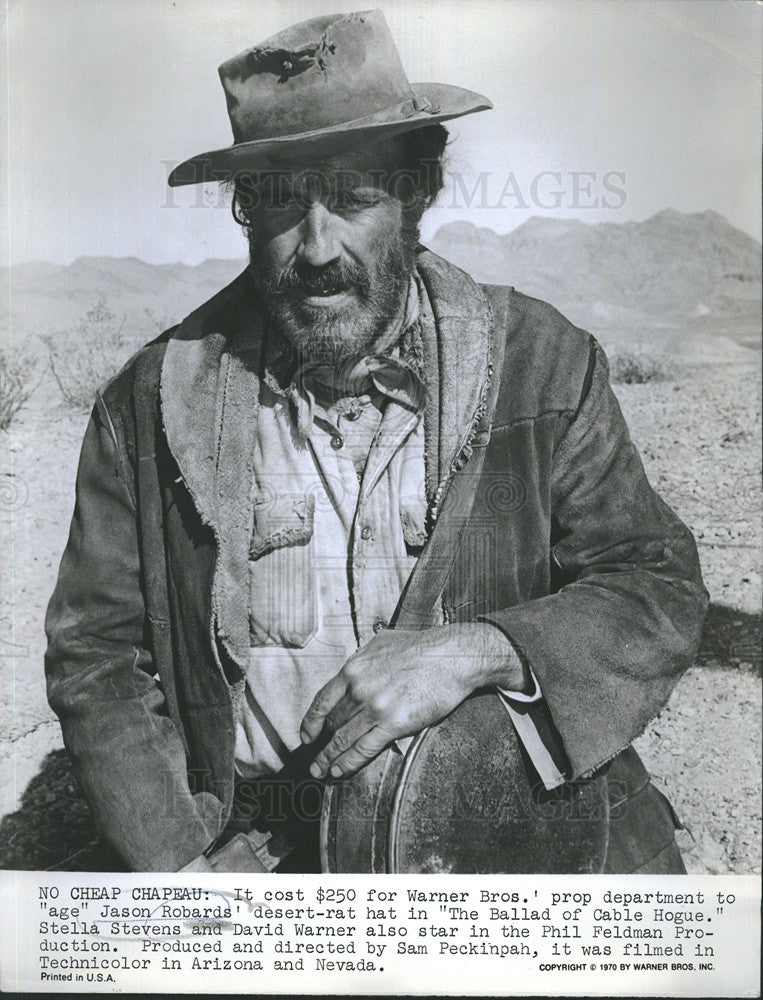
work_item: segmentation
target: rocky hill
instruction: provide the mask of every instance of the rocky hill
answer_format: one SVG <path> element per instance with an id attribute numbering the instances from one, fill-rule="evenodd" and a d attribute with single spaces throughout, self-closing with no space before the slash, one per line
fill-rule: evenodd
<path id="1" fill-rule="evenodd" d="M 685 214 L 668 208 L 643 222 L 585 224 L 580 221 L 533 217 L 505 236 L 463 221 L 441 227 L 430 241 L 431 248 L 482 281 L 510 284 L 529 294 L 554 302 L 564 309 L 589 306 L 595 316 L 616 318 L 620 312 L 665 318 L 718 316 L 743 321 L 756 318 L 761 296 L 761 246 L 717 213 Z"/>
<path id="2" fill-rule="evenodd" d="M 533 217 L 505 236 L 462 220 L 440 228 L 429 242 L 432 249 L 481 280 L 513 285 L 529 294 L 548 300 L 588 329 L 669 327 L 690 322 L 695 330 L 726 330 L 730 324 L 752 336 L 759 323 L 761 288 L 760 245 L 716 213 L 686 214 L 668 209 L 642 222 L 586 224 L 580 221 Z M 0 283 L 7 297 L 0 305 L 0 335 L 4 340 L 12 326 L 15 341 L 35 342 L 37 334 L 64 336 L 101 299 L 136 341 L 145 341 L 182 317 L 229 282 L 244 266 L 244 260 L 209 260 L 197 266 L 146 263 L 135 258 L 79 258 L 67 267 L 43 263 L 28 263 L 0 270 Z"/>
<path id="3" fill-rule="evenodd" d="M 208 260 L 197 266 L 178 264 L 151 264 L 135 258 L 81 257 L 67 267 L 41 262 L 26 263 L 0 270 L 0 279 L 5 290 L 10 292 L 0 306 L 0 336 L 5 336 L 12 327 L 14 340 L 35 340 L 38 335 L 65 336 L 97 302 L 102 302 L 124 324 L 131 340 L 141 342 L 151 339 L 162 329 L 177 322 L 233 279 L 245 266 L 245 260 Z"/>

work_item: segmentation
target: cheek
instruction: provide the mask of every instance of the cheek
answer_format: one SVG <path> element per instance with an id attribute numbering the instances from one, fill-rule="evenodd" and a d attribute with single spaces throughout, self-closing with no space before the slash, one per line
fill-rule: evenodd
<path id="1" fill-rule="evenodd" d="M 390 204 L 388 203 L 384 206 L 385 210 L 374 220 L 375 238 L 379 240 L 383 239 L 388 242 L 395 240 L 401 234 L 403 214 L 401 205 L 397 200 Z"/>
<path id="2" fill-rule="evenodd" d="M 267 266 L 280 268 L 286 265 L 292 258 L 300 242 L 299 226 L 297 221 L 287 213 L 274 213 L 265 218 L 260 217 L 251 229 L 261 262 Z"/>
<path id="3" fill-rule="evenodd" d="M 291 230 L 275 236 L 271 234 L 255 235 L 256 242 L 261 262 L 266 266 L 273 269 L 280 269 L 286 266 L 292 258 L 299 242 L 298 237 Z"/>
<path id="4" fill-rule="evenodd" d="M 402 231 L 402 213 L 398 211 L 387 211 L 369 219 L 356 231 L 356 247 L 363 255 L 366 260 L 382 258 L 386 249 L 396 242 L 400 238 Z"/>

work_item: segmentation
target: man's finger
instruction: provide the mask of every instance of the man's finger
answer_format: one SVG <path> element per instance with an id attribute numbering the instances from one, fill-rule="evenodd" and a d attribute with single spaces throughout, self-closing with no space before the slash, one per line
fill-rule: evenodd
<path id="1" fill-rule="evenodd" d="M 336 757 L 330 767 L 330 776 L 339 777 L 353 773 L 365 765 L 383 751 L 393 738 L 390 734 L 377 726 L 362 735 L 353 745 L 350 749 Z"/>
<path id="2" fill-rule="evenodd" d="M 318 692 L 315 696 L 303 719 L 300 730 L 300 736 L 304 744 L 316 739 L 321 732 L 326 717 L 342 698 L 347 691 L 347 682 L 343 674 L 339 673 L 329 680 Z"/>
<path id="3" fill-rule="evenodd" d="M 362 706 L 351 695 L 348 690 L 334 708 L 329 713 L 325 720 L 325 725 L 332 733 L 337 731 L 362 710 Z"/>
<path id="4" fill-rule="evenodd" d="M 324 748 L 319 752 L 310 768 L 310 773 L 315 777 L 323 777 L 327 772 L 335 759 L 349 750 L 355 743 L 359 739 L 372 728 L 373 724 L 365 712 L 359 712 L 343 726 L 337 730 Z"/>

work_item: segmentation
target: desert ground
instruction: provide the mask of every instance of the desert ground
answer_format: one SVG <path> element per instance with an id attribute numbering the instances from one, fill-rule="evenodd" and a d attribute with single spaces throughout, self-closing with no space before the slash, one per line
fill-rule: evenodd
<path id="1" fill-rule="evenodd" d="M 728 336 L 707 335 L 700 346 L 684 350 L 661 376 L 645 383 L 614 386 L 653 485 L 687 522 L 695 534 L 712 603 L 698 660 L 679 682 L 665 708 L 636 743 L 656 783 L 669 797 L 684 827 L 678 835 L 690 873 L 761 872 L 761 808 L 760 493 L 760 411 L 759 342 L 755 329 Z M 73 506 L 76 462 L 88 411 L 65 404 L 45 363 L 45 348 L 37 344 L 39 384 L 8 432 L 0 432 L 0 510 L 4 574 L 0 610 L 0 686 L 3 724 L 0 763 L 0 868 L 76 868 L 93 864 L 95 832 L 67 765 L 57 722 L 46 702 L 43 675 L 43 614 L 55 580 Z M 612 356 L 623 342 L 603 329 L 601 339 Z"/>

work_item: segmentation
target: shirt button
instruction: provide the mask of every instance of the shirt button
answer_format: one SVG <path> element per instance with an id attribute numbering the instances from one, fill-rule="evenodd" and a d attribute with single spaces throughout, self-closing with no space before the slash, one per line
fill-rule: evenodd
<path id="1" fill-rule="evenodd" d="M 372 627 L 374 633 L 378 633 L 388 627 L 388 622 L 383 619 L 377 619 L 374 623 Z"/>
<path id="2" fill-rule="evenodd" d="M 365 540 L 369 539 L 372 534 L 372 528 L 368 525 L 363 525 L 361 532 L 361 538 Z"/>
<path id="3" fill-rule="evenodd" d="M 331 447 L 335 450 L 339 450 L 343 447 L 344 441 L 341 435 L 336 434 L 331 437 L 330 443 Z"/>

